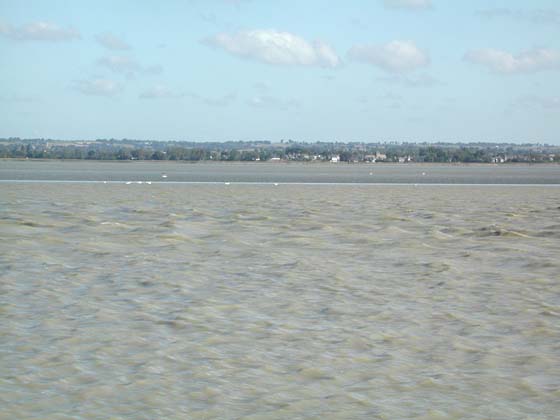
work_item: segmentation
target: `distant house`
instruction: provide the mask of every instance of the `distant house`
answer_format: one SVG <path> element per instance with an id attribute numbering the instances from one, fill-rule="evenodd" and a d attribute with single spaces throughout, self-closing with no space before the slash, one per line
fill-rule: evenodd
<path id="1" fill-rule="evenodd" d="M 336 156 L 331 157 L 331 163 L 338 163 L 340 160 L 340 156 L 338 155 L 334 155 Z"/>
<path id="2" fill-rule="evenodd" d="M 379 161 L 383 161 L 387 159 L 387 155 L 383 153 L 377 152 L 374 154 L 369 154 L 364 156 L 365 161 L 368 162 L 374 163 Z"/>

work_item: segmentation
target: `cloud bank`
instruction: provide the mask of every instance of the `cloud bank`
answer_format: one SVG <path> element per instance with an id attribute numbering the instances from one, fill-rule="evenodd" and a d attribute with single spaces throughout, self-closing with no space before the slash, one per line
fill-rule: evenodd
<path id="1" fill-rule="evenodd" d="M 47 41 L 54 42 L 69 41 L 80 38 L 80 34 L 76 29 L 70 28 L 62 28 L 53 23 L 40 21 L 27 24 L 17 27 L 8 24 L 0 23 L 0 35 L 2 35 L 13 40 L 20 41 Z"/>
<path id="2" fill-rule="evenodd" d="M 340 60 L 336 53 L 331 46 L 321 41 L 310 42 L 299 36 L 288 32 L 281 32 L 273 30 L 251 30 L 249 31 L 242 31 L 230 34 L 226 33 L 221 33 L 203 41 L 207 44 L 224 50 L 233 55 L 247 59 L 251 59 L 274 65 L 285 65 L 314 66 L 332 68 L 340 65 Z"/>
<path id="3" fill-rule="evenodd" d="M 508 8 L 494 8 L 492 9 L 488 9 L 478 10 L 476 13 L 477 16 L 487 19 L 506 18 L 537 24 L 560 25 L 560 12 L 550 9 L 517 10 Z"/>
<path id="4" fill-rule="evenodd" d="M 524 51 L 516 55 L 514 55 L 506 51 L 494 49 L 481 49 L 468 51 L 464 57 L 466 61 L 483 66 L 495 72 L 504 74 L 525 73 L 532 73 L 549 70 L 560 70 L 560 51 L 551 49 L 539 48 Z"/>
<path id="5" fill-rule="evenodd" d="M 365 62 L 388 72 L 395 73 L 403 73 L 412 71 L 430 65 L 430 59 L 427 52 L 419 48 L 411 41 L 407 41 L 395 40 L 383 45 L 356 45 L 351 48 L 348 53 L 349 58 L 358 61 Z"/>

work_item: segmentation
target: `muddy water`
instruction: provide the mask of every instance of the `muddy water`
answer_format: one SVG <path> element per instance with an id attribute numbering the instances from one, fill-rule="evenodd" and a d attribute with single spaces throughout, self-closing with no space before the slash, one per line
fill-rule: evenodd
<path id="1" fill-rule="evenodd" d="M 79 419 L 106 418 L 235 419 L 340 418 L 357 419 L 554 419 L 560 410 L 560 188 L 511 186 L 295 185 L 218 185 L 1 183 L 0 192 L 0 400 L 3 418 Z"/>

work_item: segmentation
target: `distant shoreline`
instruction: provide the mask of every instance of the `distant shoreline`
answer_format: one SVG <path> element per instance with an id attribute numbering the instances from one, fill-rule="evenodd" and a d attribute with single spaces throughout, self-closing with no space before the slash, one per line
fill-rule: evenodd
<path id="1" fill-rule="evenodd" d="M 560 162 L 560 146 L 544 144 L 472 143 L 348 143 L 340 142 L 328 143 L 320 142 L 310 143 L 284 142 L 280 143 L 260 142 L 212 142 L 208 143 L 140 141 L 136 140 L 106 140 L 63 142 L 41 139 L 0 139 L 0 158 L 26 159 L 114 161 L 231 162 L 310 163 L 443 163 L 457 164 L 464 163 L 542 163 Z"/>
<path id="2" fill-rule="evenodd" d="M 206 164 L 215 165 L 271 165 L 276 166 L 287 165 L 326 166 L 330 167 L 354 165 L 371 167 L 382 166 L 548 166 L 559 166 L 560 162 L 555 162 L 551 161 L 545 162 L 541 161 L 529 162 L 503 162 L 499 163 L 491 162 L 404 162 L 402 163 L 390 161 L 370 162 L 336 162 L 336 163 L 325 161 L 294 161 L 290 160 L 274 161 L 224 161 L 202 160 L 193 161 L 185 160 L 157 160 L 153 159 L 133 160 L 89 159 L 83 159 L 39 158 L 0 158 L 0 161 L 37 162 L 72 162 L 134 164 L 173 164 L 202 165 Z"/>

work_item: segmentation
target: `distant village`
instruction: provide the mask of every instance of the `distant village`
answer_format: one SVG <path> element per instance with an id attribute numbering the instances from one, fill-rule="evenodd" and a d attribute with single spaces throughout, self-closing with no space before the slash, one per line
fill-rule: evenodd
<path id="1" fill-rule="evenodd" d="M 435 143 L 384 142 L 369 143 L 361 142 L 298 142 L 291 140 L 277 142 L 261 141 L 197 142 L 119 139 L 75 140 L 0 138 L 0 158 L 36 159 L 118 160 L 123 161 L 146 160 L 193 161 L 295 162 L 366 163 L 395 163 L 430 162 L 453 163 L 491 163 L 500 164 L 521 162 L 530 163 L 541 163 L 560 162 L 560 146 L 544 144 L 487 143 L 489 142 L 467 143 L 439 142 Z"/>

